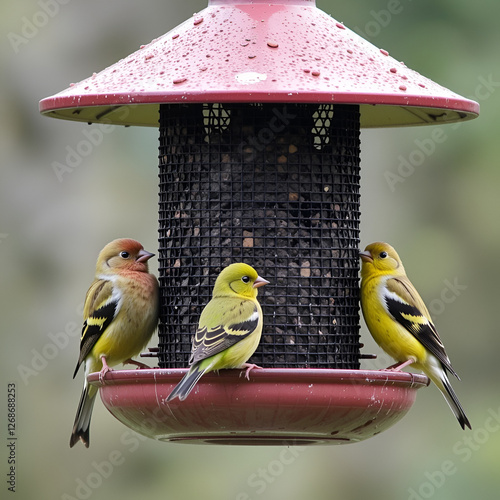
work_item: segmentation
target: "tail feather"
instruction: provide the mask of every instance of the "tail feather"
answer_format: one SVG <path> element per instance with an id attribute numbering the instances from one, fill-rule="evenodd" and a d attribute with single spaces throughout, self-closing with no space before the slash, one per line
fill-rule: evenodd
<path id="1" fill-rule="evenodd" d="M 472 429 L 471 425 L 460 402 L 449 381 L 445 373 L 441 380 L 444 390 L 441 391 L 452 411 L 455 415 L 457 419 L 463 430 L 467 427 L 470 429 Z"/>
<path id="2" fill-rule="evenodd" d="M 172 391 L 168 397 L 167 396 L 167 401 L 170 401 L 177 397 L 182 401 L 185 400 L 194 387 L 198 381 L 209 368 L 208 366 L 201 368 L 199 363 L 194 365 L 193 365 L 183 378 Z"/>
<path id="3" fill-rule="evenodd" d="M 90 422 L 96 395 L 97 393 L 97 388 L 90 386 L 86 381 L 83 389 L 78 407 L 70 440 L 70 447 L 72 447 L 80 440 L 84 443 L 85 447 L 89 447 L 90 442 L 89 435 Z"/>
<path id="4" fill-rule="evenodd" d="M 440 390 L 463 430 L 467 427 L 472 430 L 471 425 L 460 402 L 449 381 L 447 373 L 448 368 L 439 360 L 433 355 L 429 354 L 425 365 L 421 365 L 421 368 Z M 452 373 L 456 376 L 455 372 L 453 370 Z"/>

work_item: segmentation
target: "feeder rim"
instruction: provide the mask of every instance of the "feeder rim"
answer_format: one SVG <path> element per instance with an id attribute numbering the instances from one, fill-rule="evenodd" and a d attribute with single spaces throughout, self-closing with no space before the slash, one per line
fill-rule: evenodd
<path id="1" fill-rule="evenodd" d="M 328 381 L 336 380 L 340 381 L 369 382 L 378 385 L 383 385 L 388 382 L 413 386 L 426 386 L 430 385 L 430 379 L 425 374 L 390 370 L 340 369 L 316 368 L 262 368 L 252 370 L 249 381 L 257 381 L 271 378 L 282 379 L 288 377 L 293 380 Z M 155 383 L 160 383 L 165 380 L 169 380 L 173 377 L 180 377 L 187 373 L 188 368 L 153 368 L 151 369 L 138 369 L 112 370 L 106 373 L 104 380 L 100 381 L 98 372 L 90 373 L 87 377 L 88 382 L 97 387 L 101 387 L 109 385 L 119 385 L 123 383 L 128 383 L 133 380 L 139 382 L 153 379 Z M 234 377 L 234 372 L 239 370 L 220 370 L 218 374 L 212 372 L 204 375 L 202 379 L 221 377 Z"/>
<path id="2" fill-rule="evenodd" d="M 134 108 L 156 106 L 163 104 L 262 103 L 293 104 L 344 104 L 361 106 L 361 127 L 365 128 L 439 124 L 473 119 L 479 115 L 479 103 L 463 98 L 440 98 L 408 94 L 403 96 L 399 94 L 345 92 L 341 93 L 321 92 L 267 92 L 251 91 L 247 93 L 226 91 L 202 92 L 179 92 L 150 92 L 94 94 L 74 96 L 58 95 L 43 99 L 39 104 L 40 113 L 49 117 L 89 123 L 110 123 L 127 126 L 158 126 L 158 118 L 152 119 L 151 116 L 157 116 L 159 110 L 150 114 L 145 110 L 138 114 L 134 113 Z M 400 120 L 389 120 L 379 123 L 370 119 L 364 120 L 363 116 L 368 109 L 377 107 L 381 108 L 401 107 L 409 117 L 402 124 Z"/>

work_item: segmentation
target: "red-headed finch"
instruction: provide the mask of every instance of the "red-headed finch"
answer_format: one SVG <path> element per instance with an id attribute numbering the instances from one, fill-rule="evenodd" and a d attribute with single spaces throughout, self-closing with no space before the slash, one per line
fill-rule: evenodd
<path id="1" fill-rule="evenodd" d="M 131 363 L 142 367 L 147 365 L 132 360 L 146 345 L 157 327 L 159 310 L 159 301 L 158 282 L 155 276 L 148 271 L 148 261 L 154 254 L 145 251 L 140 243 L 131 239 L 117 239 L 106 245 L 100 253 L 97 261 L 95 278 L 87 293 L 84 308 L 84 319 L 80 347 L 80 354 L 73 377 L 77 374 L 79 367 L 83 362 L 85 379 L 70 441 L 71 448 L 80 440 L 89 447 L 89 426 L 97 388 L 88 384 L 87 377 L 89 373 L 99 371 L 102 380 L 112 366 L 122 363 Z"/>

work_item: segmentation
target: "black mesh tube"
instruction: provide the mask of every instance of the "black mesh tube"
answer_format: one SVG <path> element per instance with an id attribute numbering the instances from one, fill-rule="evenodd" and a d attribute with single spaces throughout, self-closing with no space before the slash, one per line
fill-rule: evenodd
<path id="1" fill-rule="evenodd" d="M 192 339 L 202 308 L 210 300 L 212 288 L 218 273 L 230 263 L 241 261 L 252 265 L 270 284 L 258 291 L 264 315 L 264 328 L 261 342 L 251 361 L 265 367 L 359 368 L 359 293 L 358 289 L 359 197 L 359 107 L 354 105 L 295 104 L 161 104 L 159 162 L 160 173 L 159 240 L 160 281 L 162 302 L 159 335 L 159 366 L 164 368 L 187 367 Z"/>

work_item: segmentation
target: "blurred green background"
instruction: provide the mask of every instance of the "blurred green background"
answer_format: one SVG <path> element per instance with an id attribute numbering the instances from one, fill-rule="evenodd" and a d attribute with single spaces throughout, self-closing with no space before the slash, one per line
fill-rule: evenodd
<path id="1" fill-rule="evenodd" d="M 57 12 L 22 45 L 12 44 L 12 34 L 20 34 L 26 19 L 32 21 L 41 10 L 42 1 L 1 2 L 0 145 L 0 279 L 2 336 L 0 405 L 2 499 L 7 492 L 7 382 L 17 385 L 17 495 L 24 499 L 119 498 L 226 499 L 230 500 L 286 498 L 343 499 L 469 499 L 479 494 L 483 500 L 499 498 L 500 423 L 498 306 L 500 239 L 500 142 L 497 122 L 500 111 L 499 1 L 357 0 L 346 2 L 319 0 L 316 5 L 422 74 L 460 94 L 481 102 L 481 117 L 458 126 L 442 126 L 444 137 L 405 180 L 391 187 L 386 178 L 430 136 L 435 127 L 371 130 L 362 132 L 362 247 L 375 240 L 386 240 L 396 246 L 413 281 L 434 313 L 435 322 L 461 380 L 453 383 L 473 425 L 473 432 L 462 432 L 439 392 L 433 387 L 421 390 L 410 413 L 392 429 L 366 442 L 344 446 L 299 448 L 283 462 L 280 447 L 183 446 L 136 438 L 98 403 L 94 412 L 90 448 L 67 446 L 83 378 L 71 379 L 78 353 L 82 300 L 93 275 L 96 257 L 103 244 L 121 235 L 136 238 L 151 252 L 157 249 L 157 129 L 115 127 L 78 167 L 58 181 L 51 164 L 64 161 L 68 148 L 83 140 L 86 125 L 41 117 L 37 102 L 104 68 L 166 32 L 207 5 L 205 0 L 105 0 L 59 0 Z M 378 361 L 363 363 L 367 369 L 391 364 L 371 339 L 363 323 L 364 352 L 380 354 Z M 121 458 L 111 471 L 96 473 L 111 456 Z M 67 345 L 51 348 L 58 333 L 66 332 Z M 398 6 L 398 14 L 383 15 L 389 6 Z"/>

